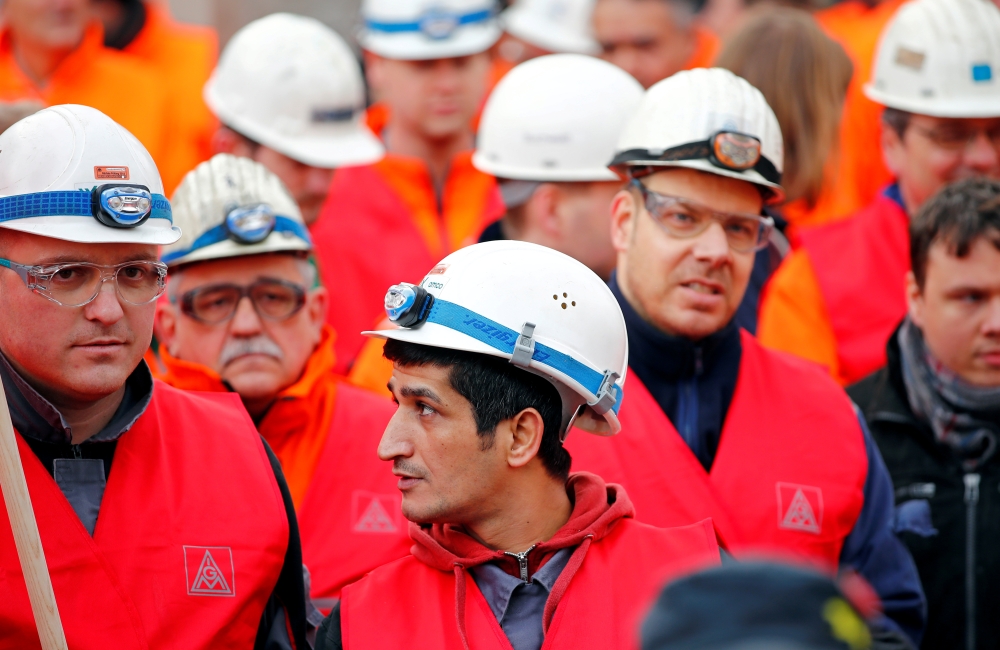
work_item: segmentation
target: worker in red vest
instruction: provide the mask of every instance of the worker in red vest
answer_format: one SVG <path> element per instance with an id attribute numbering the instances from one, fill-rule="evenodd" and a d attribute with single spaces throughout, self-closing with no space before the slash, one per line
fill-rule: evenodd
<path id="1" fill-rule="evenodd" d="M 410 544 L 399 511 L 399 497 L 388 467 L 376 458 L 377 443 L 394 411 L 391 401 L 349 385 L 333 371 L 335 332 L 324 322 L 329 291 L 318 284 L 316 267 L 309 259 L 313 245 L 296 204 L 276 176 L 249 159 L 220 154 L 190 172 L 173 197 L 175 221 L 185 234 L 162 252 L 170 271 L 167 297 L 157 312 L 156 333 L 161 345 L 162 380 L 180 389 L 236 393 L 281 463 L 299 519 L 304 561 L 311 574 L 311 593 L 318 607 L 329 610 L 344 585 L 378 566 L 407 554 Z"/>
<path id="2" fill-rule="evenodd" d="M 664 530 L 635 521 L 631 500 L 623 489 L 589 473 L 569 474 L 571 460 L 562 443 L 571 425 L 605 436 L 617 433 L 628 354 L 628 342 L 620 309 L 605 283 L 582 264 L 557 251 L 525 242 L 481 242 L 445 258 L 417 284 L 392 285 L 385 298 L 386 315 L 397 328 L 367 333 L 387 339 L 384 355 L 394 363 L 390 387 L 398 408 L 379 443 L 379 458 L 392 461 L 414 545 L 410 556 L 379 568 L 343 590 L 340 603 L 319 631 L 317 649 L 420 648 L 460 649 L 637 648 L 640 618 L 667 577 L 682 570 L 719 562 L 720 553 L 710 519 Z"/>
<path id="3" fill-rule="evenodd" d="M 847 220 L 801 232 L 802 247 L 791 255 L 772 279 L 761 307 L 759 336 L 764 344 L 825 365 L 836 380 L 845 385 L 860 380 L 886 363 L 885 348 L 889 337 L 906 312 L 905 276 L 909 269 L 908 236 L 909 219 L 930 196 L 949 182 L 973 176 L 1000 178 L 1000 8 L 983 0 L 918 0 L 901 7 L 884 31 L 865 93 L 883 106 L 881 152 L 896 179 L 872 203 Z"/>
<path id="4" fill-rule="evenodd" d="M 222 124 L 211 140 L 213 151 L 251 158 L 275 173 L 295 199 L 307 226 L 316 221 L 328 192 L 334 168 L 377 162 L 384 154 L 383 146 L 365 125 L 365 86 L 358 62 L 349 45 L 338 34 L 315 19 L 286 13 L 276 13 L 253 21 L 236 32 L 225 47 L 216 68 L 204 89 L 205 102 Z"/>
<path id="5" fill-rule="evenodd" d="M 94 108 L 70 105 L 47 108 L 13 125 L 0 139 L 0 370 L 47 565 L 69 647 L 78 650 L 114 648 L 307 648 L 303 573 L 295 515 L 280 467 L 234 395 L 187 394 L 154 380 L 142 358 L 152 336 L 155 302 L 164 290 L 167 268 L 158 259 L 158 246 L 174 243 L 179 236 L 153 160 L 134 136 Z M 39 649 L 39 639 L 6 510 L 0 517 L 0 645 L 7 648 Z"/>
<path id="6" fill-rule="evenodd" d="M 366 72 L 371 90 L 379 103 L 370 110 L 370 122 L 389 152 L 384 160 L 372 165 L 340 169 L 334 176 L 327 202 L 317 223 L 311 226 L 324 284 L 337 287 L 337 300 L 331 302 L 327 320 L 337 332 L 337 370 L 349 368 L 365 341 L 359 332 L 371 328 L 384 317 L 381 306 L 386 286 L 402 279 L 415 283 L 443 256 L 475 241 L 485 226 L 502 215 L 503 207 L 494 178 L 475 169 L 471 163 L 474 135 L 472 124 L 486 92 L 491 59 L 488 51 L 500 35 L 494 0 L 451 0 L 443 9 L 438 0 L 366 0 L 361 4 L 362 28 L 357 39 L 365 52 Z"/>
<path id="7" fill-rule="evenodd" d="M 620 137 L 612 164 L 632 180 L 612 203 L 612 238 L 618 252 L 618 267 L 611 283 L 628 325 L 630 359 L 629 406 L 622 415 L 622 436 L 603 446 L 583 436 L 571 436 L 568 447 L 579 467 L 626 487 L 643 521 L 665 527 L 712 517 L 726 546 L 738 557 L 760 554 L 805 560 L 830 573 L 849 566 L 869 580 L 885 604 L 887 633 L 903 630 L 918 642 L 923 624 L 923 597 L 912 559 L 889 528 L 893 507 L 891 483 L 882 459 L 848 397 L 818 366 L 766 349 L 737 325 L 734 316 L 747 287 L 756 251 L 765 245 L 774 221 L 761 213 L 765 203 L 781 200 L 782 139 L 778 123 L 762 94 L 743 79 L 718 68 L 682 72 L 650 88 Z"/>

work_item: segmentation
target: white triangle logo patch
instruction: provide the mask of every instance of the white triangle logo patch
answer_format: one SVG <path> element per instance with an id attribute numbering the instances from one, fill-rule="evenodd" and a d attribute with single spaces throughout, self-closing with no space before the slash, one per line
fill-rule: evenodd
<path id="1" fill-rule="evenodd" d="M 778 526 L 783 529 L 806 532 L 814 534 L 820 534 L 822 529 L 823 511 L 823 500 L 821 491 L 818 487 L 778 482 L 777 487 L 778 515 Z"/>
<path id="2" fill-rule="evenodd" d="M 372 498 L 367 508 L 357 522 L 354 527 L 355 532 L 373 532 L 377 533 L 396 532 L 398 528 L 383 506 L 378 498 Z"/>
<path id="3" fill-rule="evenodd" d="M 212 555 L 210 550 L 206 549 L 204 555 L 189 591 L 196 594 L 223 595 L 232 595 L 233 593 L 222 572 Z"/>

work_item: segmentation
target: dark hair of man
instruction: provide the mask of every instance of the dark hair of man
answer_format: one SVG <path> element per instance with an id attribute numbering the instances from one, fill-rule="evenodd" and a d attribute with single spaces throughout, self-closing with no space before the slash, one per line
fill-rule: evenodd
<path id="1" fill-rule="evenodd" d="M 967 255 L 972 244 L 980 237 L 986 237 L 1000 251 L 1000 181 L 981 178 L 975 178 L 957 182 L 945 187 L 926 202 L 910 223 L 911 264 L 917 284 L 922 289 L 925 281 L 929 249 L 937 242 L 945 243 L 950 254 L 961 258 Z"/>
<path id="2" fill-rule="evenodd" d="M 890 107 L 886 107 L 883 112 L 882 117 L 882 122 L 894 130 L 901 140 L 906 130 L 909 126 L 912 113 Z"/>
<path id="3" fill-rule="evenodd" d="M 496 428 L 500 422 L 511 418 L 527 408 L 535 408 L 540 414 L 545 425 L 538 455 L 549 475 L 564 481 L 569 475 L 571 459 L 559 439 L 562 408 L 559 393 L 551 383 L 542 377 L 513 366 L 505 359 L 477 353 L 433 347 L 389 339 L 384 346 L 384 357 L 402 367 L 431 365 L 442 368 L 450 368 L 449 381 L 452 388 L 471 403 L 482 450 L 490 449 L 494 443 Z"/>

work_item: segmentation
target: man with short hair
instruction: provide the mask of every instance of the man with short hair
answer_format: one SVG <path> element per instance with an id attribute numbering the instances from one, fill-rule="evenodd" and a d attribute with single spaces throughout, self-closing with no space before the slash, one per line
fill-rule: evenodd
<path id="1" fill-rule="evenodd" d="M 928 625 L 922 648 L 992 648 L 1000 644 L 1000 624 L 991 605 L 1000 599 L 1000 553 L 995 542 L 1000 531 L 994 512 L 1000 503 L 1000 466 L 996 454 L 1000 432 L 1000 180 L 972 179 L 948 186 L 924 204 L 910 225 L 910 257 L 913 269 L 907 274 L 908 314 L 887 344 L 888 365 L 847 390 L 861 407 L 893 478 L 897 505 L 893 526 L 913 554 L 928 598 Z"/>
<path id="2" fill-rule="evenodd" d="M 212 138 L 213 152 L 248 157 L 264 165 L 282 181 L 297 203 L 306 225 L 312 225 L 317 219 L 328 192 L 335 168 L 376 162 L 384 153 L 382 145 L 364 124 L 365 88 L 359 65 L 350 47 L 338 34 L 315 19 L 287 13 L 275 13 L 249 23 L 234 34 L 223 51 L 218 64 L 204 88 L 205 102 L 222 124 Z"/>
<path id="3" fill-rule="evenodd" d="M 724 543 L 738 557 L 762 553 L 803 560 L 832 573 L 844 566 L 855 569 L 872 584 L 885 605 L 887 633 L 901 634 L 899 627 L 918 642 L 923 622 L 923 600 L 913 561 L 889 529 L 892 512 L 891 482 L 879 455 L 849 399 L 821 368 L 768 350 L 738 326 L 734 317 L 749 283 L 756 251 L 765 245 L 774 222 L 761 214 L 765 202 L 781 201 L 782 140 L 777 120 L 758 89 L 722 68 L 684 71 L 650 88 L 620 137 L 613 163 L 632 179 L 612 204 L 613 239 L 619 260 L 611 284 L 626 319 L 631 356 L 629 406 L 623 413 L 623 436 L 602 447 L 582 436 L 571 436 L 568 447 L 579 467 L 620 483 L 629 491 L 643 520 L 654 525 L 676 525 L 712 516 Z"/>
<path id="4" fill-rule="evenodd" d="M 841 384 L 856 382 L 885 363 L 885 343 L 906 311 L 905 278 L 909 265 L 907 230 L 910 218 L 932 194 L 949 182 L 976 176 L 1000 178 L 1000 7 L 983 0 L 918 0 L 903 5 L 884 31 L 866 94 L 884 107 L 881 151 L 896 179 L 871 204 L 847 220 L 801 232 L 801 247 L 790 255 L 770 282 L 761 305 L 759 337 L 766 346 L 789 352 L 824 365 Z"/>
<path id="5" fill-rule="evenodd" d="M 163 249 L 163 258 L 170 268 L 169 298 L 157 311 L 156 332 L 161 345 L 162 379 L 175 387 L 192 390 L 238 393 L 261 434 L 280 460 L 300 522 L 304 560 L 311 573 L 312 594 L 318 607 L 330 608 L 343 586 L 376 567 L 406 554 L 410 544 L 398 515 L 399 500 L 391 475 L 376 456 L 378 440 L 393 412 L 392 403 L 351 386 L 333 372 L 335 333 L 324 323 L 329 290 L 318 284 L 316 269 L 308 257 L 314 248 L 296 205 L 276 176 L 249 159 L 220 154 L 190 172 L 173 197 L 176 221 L 186 233 L 179 241 Z"/>
<path id="6" fill-rule="evenodd" d="M 633 76 L 646 88 L 682 70 L 711 66 L 719 47 L 718 38 L 695 23 L 695 0 L 597 0 L 594 8 L 593 19 L 594 35 L 601 48 L 600 57 L 620 67 Z"/>
<path id="7" fill-rule="evenodd" d="M 571 424 L 605 436 L 616 433 L 628 353 L 625 328 L 613 295 L 603 281 L 580 263 L 556 251 L 524 242 L 479 243 L 445 258 L 417 286 L 405 283 L 391 287 L 385 299 L 386 313 L 397 328 L 369 333 L 386 339 L 385 354 L 394 364 L 390 387 L 398 408 L 379 443 L 379 457 L 392 462 L 414 543 L 412 555 L 377 569 L 343 591 L 341 602 L 319 632 L 317 648 L 528 648 L 636 647 L 639 618 L 664 580 L 679 570 L 720 562 L 718 545 L 709 519 L 681 528 L 659 529 L 636 522 L 626 492 L 590 474 L 569 474 L 571 460 L 562 442 Z"/>
<path id="8" fill-rule="evenodd" d="M 503 207 L 494 178 L 473 168 L 474 120 L 487 91 L 491 59 L 489 51 L 500 35 L 495 0 L 452 0 L 443 7 L 437 0 L 366 0 L 361 4 L 362 28 L 357 38 L 364 52 L 368 82 L 378 103 L 369 112 L 369 122 L 385 144 L 388 156 L 376 164 L 339 170 L 320 218 L 311 228 L 325 285 L 337 287 L 337 300 L 331 304 L 327 319 L 337 332 L 337 370 L 348 369 L 365 341 L 359 333 L 382 319 L 381 304 L 386 285 L 401 279 L 416 281 L 441 257 L 475 241 L 484 227 L 502 215 Z"/>
<path id="9" fill-rule="evenodd" d="M 47 108 L 15 124 L 0 137 L 0 371 L 46 560 L 69 648 L 149 648 L 165 643 L 186 648 L 307 648 L 302 564 L 295 513 L 279 464 L 234 396 L 183 393 L 153 379 L 142 358 L 152 334 L 156 298 L 163 293 L 167 267 L 157 261 L 158 246 L 171 244 L 179 237 L 152 158 L 131 134 L 95 109 L 72 105 Z M 7 647 L 37 647 L 38 637 L 6 512 L 0 518 L 0 627 Z"/>

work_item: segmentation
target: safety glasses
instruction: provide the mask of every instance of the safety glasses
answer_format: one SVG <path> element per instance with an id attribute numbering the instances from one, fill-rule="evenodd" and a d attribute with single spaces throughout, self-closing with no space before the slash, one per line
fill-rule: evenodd
<path id="1" fill-rule="evenodd" d="M 637 179 L 633 178 L 630 182 L 641 194 L 646 209 L 655 221 L 672 236 L 679 238 L 693 238 L 706 231 L 713 222 L 718 222 L 722 227 L 732 250 L 739 252 L 749 252 L 762 249 L 766 246 L 774 225 L 773 218 L 757 215 L 717 212 L 687 199 L 661 194 L 649 189 Z"/>
<path id="2" fill-rule="evenodd" d="M 245 297 L 250 299 L 252 305 L 258 316 L 265 320 L 280 321 L 289 319 L 301 310 L 305 303 L 306 289 L 291 282 L 272 278 L 263 278 L 247 286 L 231 284 L 216 284 L 199 287 L 183 294 L 180 303 L 182 313 L 200 322 L 211 325 L 224 323 L 232 319 L 241 300 Z"/>
<path id="3" fill-rule="evenodd" d="M 66 307 L 79 307 L 91 303 L 98 295 L 105 281 L 113 281 L 122 300 L 133 305 L 144 305 L 153 301 L 164 292 L 167 266 L 161 262 L 145 261 L 124 262 L 116 265 L 101 265 L 84 262 L 43 265 L 25 265 L 1 258 L 0 265 L 17 273 L 25 283 L 28 289 L 49 300 Z"/>

